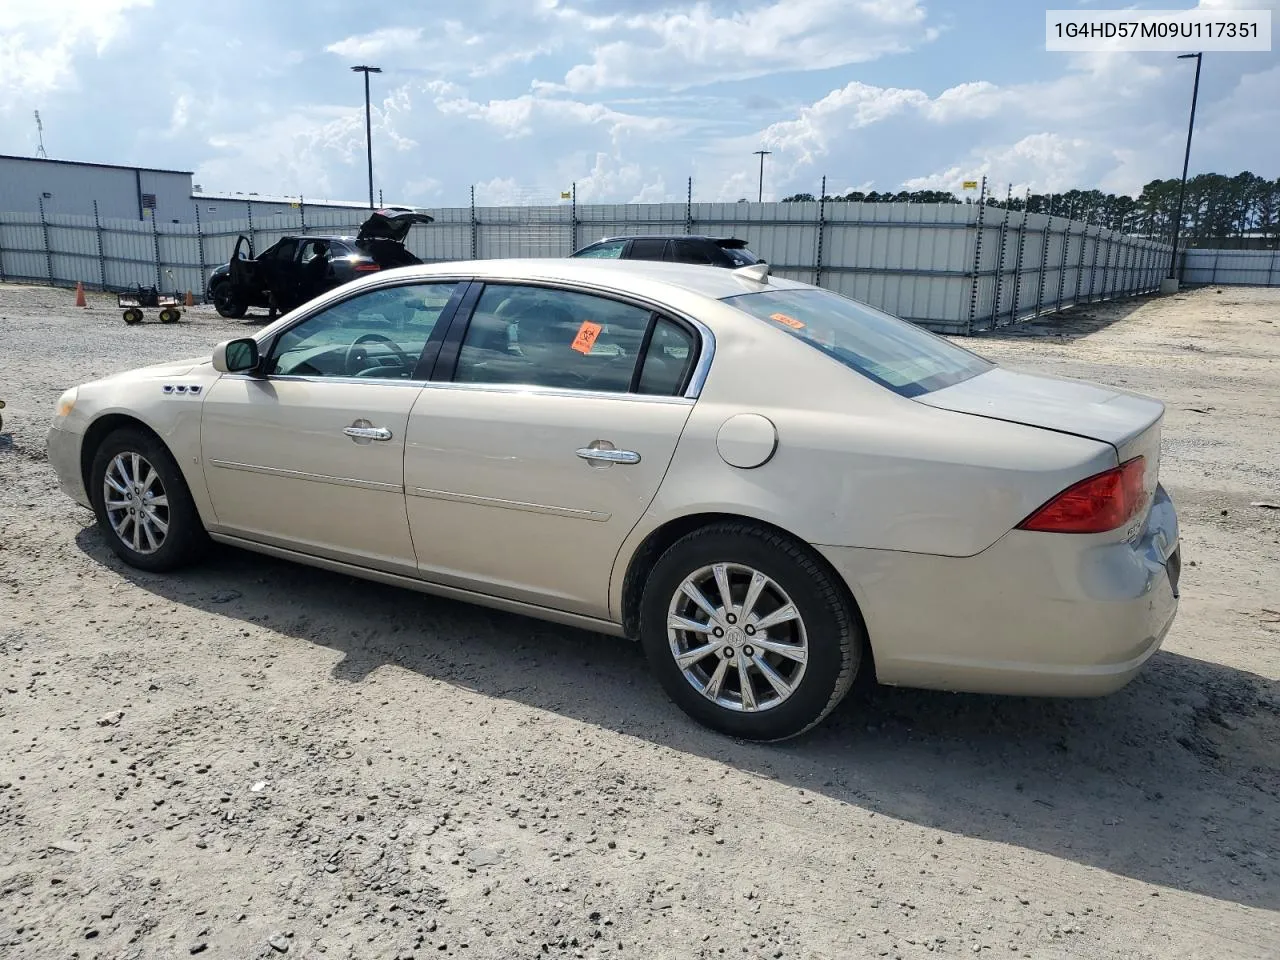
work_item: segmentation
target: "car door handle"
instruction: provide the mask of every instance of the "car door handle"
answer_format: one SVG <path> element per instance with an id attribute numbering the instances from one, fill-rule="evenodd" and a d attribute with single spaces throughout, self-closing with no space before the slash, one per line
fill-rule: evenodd
<path id="1" fill-rule="evenodd" d="M 388 428 L 359 425 L 353 425 L 343 428 L 344 434 L 358 441 L 364 440 L 389 441 L 392 437 L 392 433 Z"/>
<path id="2" fill-rule="evenodd" d="M 640 454 L 634 451 L 605 448 L 585 447 L 577 450 L 576 455 L 584 460 L 609 463 L 634 464 L 640 462 L 641 458 Z"/>

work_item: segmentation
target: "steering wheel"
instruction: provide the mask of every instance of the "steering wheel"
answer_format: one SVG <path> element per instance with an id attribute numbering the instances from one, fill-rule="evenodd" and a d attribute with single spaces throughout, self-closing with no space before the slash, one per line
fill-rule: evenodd
<path id="1" fill-rule="evenodd" d="M 412 360 L 399 345 L 389 338 L 381 334 L 372 332 L 361 335 L 347 348 L 344 361 L 344 369 L 349 377 L 359 375 L 359 370 L 352 371 L 356 364 L 367 358 L 368 351 L 360 348 L 363 343 L 380 342 L 389 347 L 396 355 L 405 369 L 411 369 L 413 365 Z"/>

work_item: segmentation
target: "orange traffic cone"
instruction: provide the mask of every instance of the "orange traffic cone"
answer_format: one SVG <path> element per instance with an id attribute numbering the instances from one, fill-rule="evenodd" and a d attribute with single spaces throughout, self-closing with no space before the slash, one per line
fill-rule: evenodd
<path id="1" fill-rule="evenodd" d="M 192 291 L 188 290 L 185 297 L 185 307 L 194 307 L 194 299 Z"/>
<path id="2" fill-rule="evenodd" d="M 84 289 L 83 282 L 78 281 L 76 287 L 76 297 L 75 306 L 83 308 L 87 306 L 86 298 Z"/>

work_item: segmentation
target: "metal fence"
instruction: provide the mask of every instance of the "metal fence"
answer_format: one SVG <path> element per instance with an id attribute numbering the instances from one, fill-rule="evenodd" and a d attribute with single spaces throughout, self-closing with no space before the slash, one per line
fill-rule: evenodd
<path id="1" fill-rule="evenodd" d="M 1181 251 L 1179 277 L 1186 286 L 1219 284 L 1253 286 L 1280 286 L 1280 249 L 1266 250 L 1192 249 Z"/>
<path id="2" fill-rule="evenodd" d="M 1157 289 L 1169 257 L 1169 246 L 1060 217 L 1005 210 L 984 204 L 924 204 L 827 201 L 796 203 L 693 203 L 581 205 L 572 200 L 558 204 L 510 207 L 467 207 L 433 210 L 434 224 L 414 227 L 405 245 L 425 261 L 519 257 L 561 257 L 600 237 L 659 232 L 731 235 L 742 239 L 780 275 L 824 286 L 940 332 L 966 334 L 988 330 L 1078 304 L 1142 294 Z M 203 295 L 211 269 L 229 259 L 237 236 L 247 235 L 259 252 L 285 234 L 353 234 L 364 216 L 360 210 L 300 210 L 294 215 L 187 224 L 102 219 L 92 216 L 0 213 L 0 279 L 121 290 L 140 284 Z"/>

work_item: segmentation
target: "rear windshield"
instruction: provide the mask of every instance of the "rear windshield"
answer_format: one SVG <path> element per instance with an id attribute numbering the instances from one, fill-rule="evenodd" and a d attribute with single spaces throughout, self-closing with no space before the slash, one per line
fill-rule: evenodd
<path id="1" fill-rule="evenodd" d="M 904 397 L 915 397 L 956 384 L 991 369 L 993 364 L 919 327 L 832 292 L 818 289 L 795 289 L 746 294 L 725 298 L 725 302 L 765 321 L 814 347 L 846 366 Z"/>
<path id="2" fill-rule="evenodd" d="M 736 266 L 745 266 L 752 265 L 759 262 L 759 258 L 749 250 L 745 248 L 741 248 L 721 247 L 722 251 L 726 255 L 733 261 Z"/>

